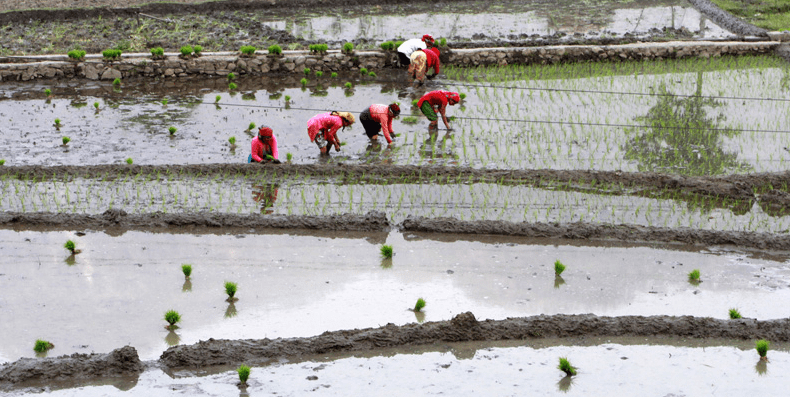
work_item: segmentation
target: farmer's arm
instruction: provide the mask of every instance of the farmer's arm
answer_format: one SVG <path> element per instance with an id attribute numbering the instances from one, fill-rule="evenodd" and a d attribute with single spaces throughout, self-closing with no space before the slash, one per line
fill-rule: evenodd
<path id="1" fill-rule="evenodd" d="M 446 116 L 446 106 L 447 105 L 443 104 L 439 106 L 439 112 L 441 115 L 443 121 L 448 131 L 452 129 L 449 124 L 448 120 Z"/>

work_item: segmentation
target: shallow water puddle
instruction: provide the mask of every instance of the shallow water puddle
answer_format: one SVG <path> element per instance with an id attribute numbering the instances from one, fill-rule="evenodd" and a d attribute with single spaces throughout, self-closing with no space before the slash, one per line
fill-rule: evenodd
<path id="1" fill-rule="evenodd" d="M 49 355 L 108 351 L 129 344 L 136 347 L 143 360 L 155 359 L 170 344 L 190 344 L 211 338 L 243 339 L 312 336 L 326 331 L 449 319 L 459 313 L 471 311 L 481 320 L 541 314 L 593 313 L 600 315 L 688 315 L 727 318 L 729 308 L 738 308 L 745 317 L 768 319 L 790 316 L 790 307 L 765 303 L 790 298 L 790 269 L 785 261 L 761 259 L 740 251 L 691 251 L 633 246 L 572 246 L 563 241 L 540 242 L 516 238 L 491 238 L 484 242 L 457 240 L 447 242 L 448 236 L 385 234 L 338 234 L 336 238 L 295 234 L 202 235 L 129 232 L 116 236 L 91 231 L 80 237 L 71 232 L 1 232 L 0 237 L 0 306 L 4 320 L 0 324 L 0 359 L 7 361 L 33 356 L 32 346 L 36 338 L 47 339 L 57 346 Z M 171 308 L 182 313 L 180 328 L 174 332 L 165 331 L 164 313 Z M 238 302 L 232 305 L 225 302 L 224 281 L 238 282 Z M 379 245 L 392 244 L 395 254 L 391 262 L 380 259 Z M 82 252 L 71 259 L 62 244 L 71 237 Z M 428 302 L 422 317 L 408 310 L 420 296 Z M 686 274 L 695 268 L 701 271 L 702 284 L 689 285 Z M 553 262 L 559 259 L 568 267 L 559 279 L 554 277 Z M 186 282 L 180 268 L 184 262 L 194 265 L 190 282 Z"/>
<path id="2" fill-rule="evenodd" d="M 133 382 L 122 382 L 114 386 L 87 386 L 44 393 L 55 396 L 127 395 L 126 390 L 148 395 L 191 395 L 210 396 L 274 394 L 287 396 L 312 395 L 380 395 L 384 389 L 387 395 L 465 395 L 472 393 L 491 395 L 523 395 L 525 389 L 532 395 L 555 395 L 559 392 L 582 396 L 615 394 L 638 395 L 707 395 L 740 396 L 749 394 L 780 395 L 786 390 L 790 354 L 782 350 L 769 350 L 770 363 L 759 362 L 757 353 L 749 347 L 714 346 L 698 347 L 635 345 L 604 342 L 600 345 L 586 346 L 559 345 L 544 347 L 517 346 L 491 347 L 484 344 L 447 344 L 434 351 L 408 353 L 404 352 L 374 352 L 353 357 L 328 357 L 300 362 L 274 364 L 264 367 L 253 367 L 246 389 L 239 389 L 236 371 L 228 371 L 198 375 L 185 370 L 173 378 L 158 370 L 148 370 Z M 579 374 L 567 379 L 557 368 L 558 357 L 567 357 Z M 51 388 L 65 387 L 57 382 L 51 382 Z"/>

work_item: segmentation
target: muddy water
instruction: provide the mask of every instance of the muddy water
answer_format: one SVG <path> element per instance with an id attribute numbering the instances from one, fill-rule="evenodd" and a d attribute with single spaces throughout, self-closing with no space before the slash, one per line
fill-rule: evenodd
<path id="1" fill-rule="evenodd" d="M 130 380 L 105 380 L 105 385 L 95 382 L 76 388 L 71 383 L 51 382 L 43 395 L 62 396 L 120 396 L 132 391 L 137 394 L 210 396 L 274 394 L 292 396 L 308 394 L 323 395 L 381 395 L 381 389 L 392 395 L 415 393 L 422 395 L 468 394 L 472 390 L 491 395 L 521 395 L 526 387 L 534 394 L 555 396 L 558 392 L 583 396 L 612 393 L 634 395 L 709 395 L 739 396 L 750 393 L 781 396 L 788 380 L 785 369 L 790 363 L 790 356 L 782 346 L 769 352 L 770 362 L 760 362 L 751 344 L 727 342 L 691 347 L 685 342 L 651 338 L 599 340 L 578 342 L 542 341 L 537 344 L 511 343 L 449 343 L 439 346 L 377 351 L 351 356 L 329 354 L 297 361 L 274 363 L 263 367 L 253 366 L 247 388 L 239 389 L 237 373 L 229 368 L 178 371 L 172 377 L 157 369 L 149 370 Z M 556 368 L 559 357 L 567 357 L 578 370 L 578 375 L 568 379 Z M 16 391 L 9 395 L 22 395 L 26 391 Z M 667 343 L 671 345 L 656 346 L 652 343 Z"/>
<path id="2" fill-rule="evenodd" d="M 418 89 L 409 86 L 401 70 L 378 70 L 379 77 L 360 80 L 358 74 L 316 78 L 313 74 L 303 91 L 295 74 L 273 84 L 271 77 L 238 79 L 239 93 L 228 93 L 226 79 L 176 80 L 153 84 L 147 81 L 128 81 L 115 91 L 108 82 L 65 82 L 8 83 L 0 87 L 0 118 L 6 138 L 0 145 L 0 157 L 9 165 L 124 164 L 130 157 L 135 164 L 245 163 L 254 132 L 247 132 L 250 123 L 271 125 L 277 134 L 281 158 L 291 153 L 295 163 L 323 163 L 422 164 L 510 169 L 583 169 L 647 171 L 689 175 L 704 175 L 785 170 L 790 154 L 783 148 L 790 147 L 787 102 L 738 98 L 782 98 L 786 71 L 770 58 L 752 58 L 747 62 L 729 58 L 710 62 L 720 71 L 705 71 L 705 64 L 657 63 L 609 76 L 608 67 L 572 78 L 552 79 L 555 68 L 527 69 L 516 67 L 483 70 L 447 68 L 446 76 Z M 313 115 L 334 109 L 359 112 L 372 103 L 386 103 L 400 101 L 404 112 L 392 126 L 399 135 L 392 146 L 368 143 L 360 124 L 339 133 L 346 146 L 326 159 L 319 156 L 317 148 L 307 139 L 306 122 Z M 426 119 L 409 104 L 430 89 L 453 89 L 468 94 L 462 104 L 448 108 L 455 131 L 429 134 Z M 698 135 L 663 129 L 631 129 L 622 126 L 647 125 L 685 121 L 703 126 L 708 133 Z M 674 120 L 660 110 L 674 108 L 681 114 L 694 114 L 695 120 Z M 55 96 L 47 101 L 42 93 L 50 87 Z M 687 99 L 696 92 L 712 98 Z M 663 95 L 624 96 L 621 92 Z M 235 137 L 237 146 L 232 151 L 228 138 Z M 342 87 L 346 81 L 354 83 L 352 91 Z M 167 130 L 172 126 L 178 129 L 172 136 Z M 64 135 L 72 140 L 63 146 Z M 53 126 L 57 118 L 62 126 Z"/>
<path id="3" fill-rule="evenodd" d="M 357 233 L 336 238 L 248 233 L 229 235 L 157 234 L 130 232 L 114 237 L 92 231 L 82 237 L 71 232 L 5 232 L 0 233 L 0 284 L 5 292 L 0 300 L 3 310 L 1 360 L 6 361 L 33 356 L 32 345 L 36 338 L 47 339 L 57 346 L 49 355 L 108 351 L 127 344 L 134 346 L 144 360 L 154 359 L 171 344 L 191 344 L 211 338 L 243 339 L 312 336 L 326 331 L 449 319 L 471 309 L 479 319 L 562 313 L 694 315 L 726 318 L 729 308 L 738 308 L 745 317 L 768 319 L 790 316 L 785 306 L 764 304 L 790 298 L 790 270 L 784 260 L 759 259 L 739 251 L 680 251 L 658 248 L 555 245 L 540 245 L 528 239 L 501 239 L 504 244 L 463 241 L 443 242 L 425 236 L 373 233 L 367 239 Z M 180 329 L 168 333 L 162 315 L 172 308 L 182 313 Z M 223 281 L 239 282 L 238 301 L 231 305 L 225 301 Z M 383 242 L 394 246 L 395 256 L 390 262 L 380 259 L 378 248 Z M 83 252 L 71 258 L 61 245 L 71 237 Z M 422 316 L 407 310 L 421 296 L 428 302 Z M 703 282 L 697 286 L 687 283 L 687 272 L 699 268 Z M 559 279 L 554 276 L 553 264 L 558 258 L 569 267 Z M 193 264 L 192 278 L 187 283 L 179 268 L 182 263 Z"/>

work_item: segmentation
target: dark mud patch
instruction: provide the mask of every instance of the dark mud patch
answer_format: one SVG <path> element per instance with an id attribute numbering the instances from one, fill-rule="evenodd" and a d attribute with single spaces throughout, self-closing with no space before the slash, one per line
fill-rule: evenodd
<path id="1" fill-rule="evenodd" d="M 116 229 L 141 229 L 146 230 L 164 228 L 195 227 L 215 228 L 296 229 L 346 231 L 370 231 L 375 232 L 388 231 L 390 226 L 385 214 L 380 212 L 371 212 L 365 215 L 304 216 L 294 215 L 240 215 L 216 213 L 172 214 L 158 212 L 149 214 L 128 214 L 122 210 L 106 210 L 102 215 L 69 214 L 59 213 L 0 213 L 0 225 L 13 228 L 27 227 L 36 228 L 91 229 L 95 230 Z"/>
<path id="2" fill-rule="evenodd" d="M 12 363 L 5 364 L 0 367 L 0 391 L 10 385 L 29 385 L 50 380 L 87 380 L 97 378 L 128 377 L 139 375 L 144 369 L 144 365 L 138 356 L 136 349 L 130 346 L 126 346 L 105 354 L 82 354 L 76 353 L 69 356 L 62 356 L 54 358 L 23 358 Z"/>
<path id="3" fill-rule="evenodd" d="M 465 234 L 484 234 L 546 238 L 556 238 L 590 240 L 613 240 L 637 242 L 653 242 L 680 243 L 694 245 L 718 245 L 777 250 L 790 250 L 790 236 L 765 233 L 692 229 L 688 228 L 667 228 L 621 224 L 617 225 L 603 225 L 578 222 L 566 224 L 552 223 L 534 223 L 485 220 L 479 221 L 463 221 L 451 218 L 431 218 L 418 217 L 405 219 L 398 227 L 404 232 L 419 232 Z"/>
<path id="4" fill-rule="evenodd" d="M 790 319 L 759 321 L 751 319 L 725 320 L 687 316 L 639 316 L 601 317 L 590 314 L 580 315 L 543 315 L 531 317 L 478 321 L 470 311 L 458 315 L 449 321 L 433 322 L 400 326 L 389 324 L 384 327 L 328 332 L 310 338 L 301 338 L 249 340 L 207 340 L 193 345 L 172 347 L 165 351 L 160 358 L 161 363 L 170 368 L 199 367 L 245 363 L 263 364 L 278 359 L 339 352 L 366 351 L 385 348 L 433 344 L 441 342 L 488 341 L 505 340 L 527 340 L 549 337 L 567 338 L 579 337 L 660 336 L 675 336 L 692 338 L 763 339 L 780 342 L 790 340 Z"/>

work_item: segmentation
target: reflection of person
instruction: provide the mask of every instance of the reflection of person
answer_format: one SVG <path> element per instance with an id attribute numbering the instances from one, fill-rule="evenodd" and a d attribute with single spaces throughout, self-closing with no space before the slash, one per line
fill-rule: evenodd
<path id="1" fill-rule="evenodd" d="M 440 73 L 440 53 L 437 47 L 433 46 L 433 39 L 430 35 L 425 35 L 422 40 L 427 44 L 427 49 L 416 50 L 411 54 L 408 72 L 410 78 L 417 80 L 420 85 L 424 83 L 428 69 L 433 68 L 434 70 L 434 74 L 428 78 L 432 78 Z"/>
<path id="2" fill-rule="evenodd" d="M 374 141 L 378 139 L 378 135 L 381 130 L 388 144 L 392 143 L 392 136 L 394 136 L 394 132 L 392 129 L 392 120 L 400 114 L 400 107 L 396 102 L 389 105 L 373 104 L 361 112 L 359 118 L 360 122 L 364 128 L 367 136 Z"/>
<path id="3" fill-rule="evenodd" d="M 273 213 L 273 205 L 277 198 L 279 186 L 278 184 L 269 184 L 263 185 L 253 186 L 252 193 L 254 201 L 260 203 L 261 207 L 261 213 L 269 214 Z"/>
<path id="4" fill-rule="evenodd" d="M 414 52 L 418 50 L 422 50 L 427 48 L 424 39 L 419 39 L 416 38 L 404 41 L 397 49 L 399 59 L 401 66 L 405 66 L 410 64 L 410 57 Z"/>
<path id="5" fill-rule="evenodd" d="M 280 163 L 278 156 L 277 141 L 272 129 L 267 126 L 261 126 L 256 137 L 252 139 L 251 146 L 251 153 L 248 158 L 248 163 L 254 162 L 261 163 L 271 162 L 276 164 Z"/>
<path id="6" fill-rule="evenodd" d="M 320 150 L 321 154 L 327 154 L 331 145 L 339 152 L 341 144 L 337 134 L 338 129 L 352 125 L 355 121 L 354 116 L 348 112 L 343 112 L 331 111 L 333 112 L 316 115 L 308 121 L 308 132 L 311 142 L 315 142 Z"/>
<path id="7" fill-rule="evenodd" d="M 417 106 L 430 121 L 429 129 L 438 128 L 438 118 L 437 113 L 440 114 L 445 125 L 448 130 L 452 129 L 449 125 L 446 115 L 446 109 L 447 105 L 454 105 L 461 101 L 458 93 L 446 91 L 439 90 L 426 93 L 418 102 Z"/>

